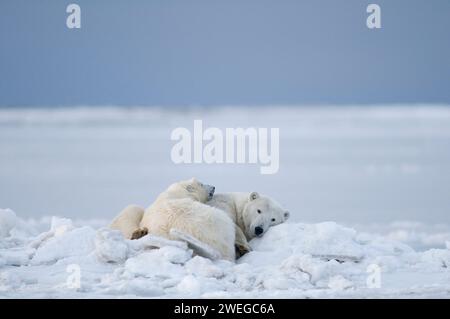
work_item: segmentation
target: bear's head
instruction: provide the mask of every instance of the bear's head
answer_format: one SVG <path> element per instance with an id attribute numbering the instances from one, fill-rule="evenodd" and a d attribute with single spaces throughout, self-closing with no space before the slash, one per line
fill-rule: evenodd
<path id="1" fill-rule="evenodd" d="M 248 240 L 253 238 L 262 236 L 267 231 L 269 227 L 282 223 L 288 219 L 290 214 L 287 210 L 283 209 L 279 204 L 270 198 L 265 196 L 261 196 L 256 192 L 252 192 L 249 196 L 248 201 L 244 208 L 242 215 L 244 224 L 244 232 Z"/>
<path id="2" fill-rule="evenodd" d="M 168 187 L 166 193 L 169 198 L 174 199 L 190 198 L 190 199 L 204 203 L 211 199 L 215 191 L 215 187 L 210 185 L 204 184 L 194 178 L 190 178 L 192 179 L 174 183 Z"/>

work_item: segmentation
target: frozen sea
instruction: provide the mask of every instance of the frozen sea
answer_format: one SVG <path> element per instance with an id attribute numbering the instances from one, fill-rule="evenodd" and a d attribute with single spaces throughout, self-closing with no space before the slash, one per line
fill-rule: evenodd
<path id="1" fill-rule="evenodd" d="M 343 223 L 388 223 L 396 221 L 413 221 L 431 224 L 450 224 L 450 107 L 429 105 L 395 106 L 364 107 L 300 107 L 142 108 L 94 107 L 25 109 L 21 108 L 0 109 L 0 207 L 13 209 L 20 217 L 34 217 L 57 215 L 76 219 L 97 218 L 109 219 L 130 202 L 146 206 L 171 182 L 194 176 L 201 180 L 216 186 L 217 192 L 240 191 L 259 191 L 275 198 L 290 210 L 294 221 L 315 222 L 331 220 Z M 260 175 L 259 164 L 173 164 L 169 154 L 175 142 L 170 139 L 171 130 L 179 126 L 192 130 L 194 119 L 202 119 L 204 127 L 235 128 L 259 127 L 280 129 L 280 169 L 276 175 Z"/>
<path id="2" fill-rule="evenodd" d="M 347 297 L 367 298 L 427 297 L 450 298 L 450 107 L 432 105 L 363 107 L 351 106 L 298 107 L 144 108 L 95 107 L 59 108 L 0 108 L 0 298 L 134 297 L 213 297 L 324 298 Z M 256 191 L 272 196 L 290 211 L 292 216 L 288 222 L 270 229 L 262 238 L 251 241 L 253 251 L 234 263 L 209 260 L 195 255 L 180 242 L 165 242 L 160 249 L 150 249 L 160 240 L 147 236 L 137 241 L 125 240 L 116 232 L 103 228 L 123 207 L 131 203 L 147 206 L 170 182 L 193 177 L 215 185 L 217 192 L 240 191 Z M 179 127 L 192 128 L 195 119 L 202 119 L 204 127 L 235 128 L 259 127 L 280 129 L 280 169 L 276 175 L 260 175 L 259 164 L 174 164 L 170 159 L 172 129 Z M 373 269 L 379 270 L 379 287 L 368 287 Z M 71 280 L 74 271 L 79 271 L 81 282 L 76 287 Z M 328 256 L 340 256 L 342 262 Z"/>

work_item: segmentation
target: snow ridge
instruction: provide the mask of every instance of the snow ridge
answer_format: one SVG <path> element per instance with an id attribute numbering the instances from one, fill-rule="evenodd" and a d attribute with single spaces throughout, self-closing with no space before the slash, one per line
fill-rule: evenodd
<path id="1" fill-rule="evenodd" d="M 11 210 L 0 210 L 0 298 L 78 298 L 82 297 L 99 298 L 107 297 L 114 298 L 208 298 L 225 297 L 271 298 L 392 297 L 433 297 L 448 298 L 450 294 L 450 251 L 449 247 L 418 252 L 405 244 L 393 239 L 368 233 L 361 233 L 333 222 L 327 222 L 315 224 L 285 223 L 272 228 L 262 237 L 251 241 L 252 251 L 234 263 L 222 260 L 212 260 L 199 256 L 195 256 L 186 243 L 150 236 L 132 241 L 124 239 L 119 232 L 102 227 L 98 228 L 88 225 L 77 226 L 69 219 L 53 217 L 47 231 L 38 232 L 30 222 L 22 220 Z M 380 287 L 370 287 L 368 278 L 375 275 L 380 277 Z"/>

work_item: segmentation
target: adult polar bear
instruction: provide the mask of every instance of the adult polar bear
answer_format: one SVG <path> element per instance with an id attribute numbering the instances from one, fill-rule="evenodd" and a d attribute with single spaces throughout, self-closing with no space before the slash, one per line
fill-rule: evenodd
<path id="1" fill-rule="evenodd" d="M 112 222 L 111 228 L 120 230 L 126 238 L 133 239 L 139 238 L 148 233 L 172 239 L 182 239 L 191 243 L 197 239 L 201 244 L 195 248 L 202 248 L 201 243 L 205 243 L 220 252 L 221 258 L 234 260 L 234 255 L 230 250 L 236 249 L 238 255 L 243 255 L 251 249 L 247 241 L 256 236 L 262 236 L 269 227 L 283 222 L 289 217 L 289 213 L 273 200 L 268 197 L 262 196 L 255 192 L 249 193 L 239 193 L 217 194 L 212 197 L 214 189 L 195 180 L 195 179 L 172 184 L 166 192 L 162 193 L 152 205 L 145 211 L 139 206 L 131 205 L 124 209 Z M 229 242 L 231 224 L 233 229 L 233 243 Z M 224 219 L 223 212 L 227 214 L 229 218 Z M 183 237 L 182 233 L 187 234 L 190 238 Z M 173 228 L 178 232 L 170 232 Z M 201 204 L 206 202 L 208 206 Z"/>
<path id="2" fill-rule="evenodd" d="M 174 240 L 184 240 L 198 253 L 213 248 L 206 255 L 212 258 L 223 258 L 231 261 L 235 261 L 235 228 L 233 223 L 224 211 L 205 204 L 213 195 L 215 188 L 209 185 L 205 185 L 194 179 L 175 183 L 169 186 L 167 190 L 160 194 L 152 205 L 145 210 L 137 206 L 128 206 L 115 218 L 110 227 L 121 231 L 128 238 L 135 239 L 147 234 L 154 235 Z"/>
<path id="3" fill-rule="evenodd" d="M 225 211 L 234 223 L 236 232 L 235 243 L 236 250 L 238 257 L 243 255 L 251 250 L 248 241 L 255 237 L 261 237 L 267 231 L 269 227 L 282 223 L 289 218 L 290 213 L 274 200 L 269 197 L 260 195 L 255 191 L 250 193 L 224 193 L 214 195 L 206 204 Z"/>

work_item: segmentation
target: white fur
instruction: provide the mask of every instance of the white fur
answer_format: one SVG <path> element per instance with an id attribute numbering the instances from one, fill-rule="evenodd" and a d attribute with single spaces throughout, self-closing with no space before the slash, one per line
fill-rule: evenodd
<path id="1" fill-rule="evenodd" d="M 133 232 L 137 230 L 144 214 L 144 208 L 136 205 L 129 205 L 120 212 L 116 218 L 112 222 L 109 227 L 121 231 L 125 238 L 131 239 Z"/>
<path id="2" fill-rule="evenodd" d="M 262 236 L 267 231 L 269 227 L 282 223 L 289 218 L 289 212 L 284 209 L 283 207 L 270 197 L 260 195 L 256 192 L 250 193 L 228 193 L 216 194 L 207 204 L 225 211 L 233 221 L 242 231 L 245 235 L 246 239 L 249 240 L 255 237 L 255 228 L 258 226 L 263 229 L 263 233 L 258 236 Z M 257 213 L 259 209 L 261 213 Z"/>
<path id="3" fill-rule="evenodd" d="M 134 231 L 140 228 L 147 228 L 149 234 L 160 236 L 173 240 L 180 239 L 174 235 L 173 229 L 184 233 L 206 244 L 220 253 L 222 259 L 235 260 L 235 245 L 249 252 L 250 248 L 247 241 L 255 237 L 255 226 L 263 227 L 262 237 L 269 227 L 283 222 L 289 217 L 289 213 L 270 197 L 262 196 L 255 192 L 249 193 L 226 193 L 214 195 L 212 199 L 208 201 L 208 189 L 194 179 L 190 180 L 172 184 L 165 192 L 161 193 L 152 205 L 145 210 L 139 206 L 131 205 L 124 209 L 113 221 L 110 227 L 121 231 L 126 238 L 130 239 Z"/>
<path id="4" fill-rule="evenodd" d="M 234 246 L 235 238 L 235 227 L 233 222 L 225 212 L 205 204 L 204 204 L 210 197 L 208 185 L 204 185 L 194 179 L 188 181 L 184 181 L 172 184 L 165 192 L 161 193 L 152 205 L 146 209 L 139 224 L 135 222 L 139 219 L 140 211 L 134 206 L 130 209 L 126 209 L 116 218 L 111 227 L 121 230 L 126 238 L 131 238 L 132 229 L 143 228 L 147 228 L 149 234 L 164 237 L 173 240 L 177 239 L 171 233 L 172 228 L 182 232 L 208 245 L 213 249 L 219 252 L 222 258 L 233 261 L 235 260 L 235 250 Z"/>

